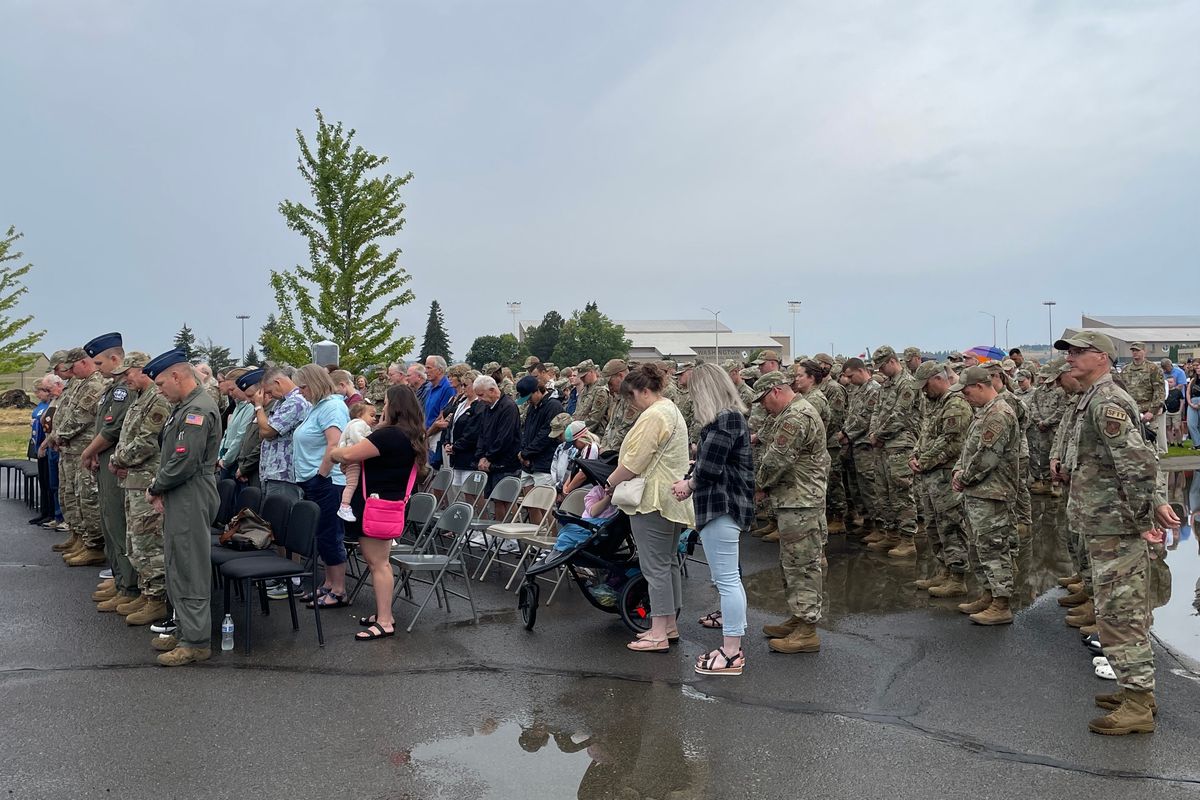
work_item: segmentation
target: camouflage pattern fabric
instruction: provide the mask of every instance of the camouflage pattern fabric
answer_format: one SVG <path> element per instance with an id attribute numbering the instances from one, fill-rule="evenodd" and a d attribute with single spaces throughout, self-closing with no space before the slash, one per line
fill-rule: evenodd
<path id="1" fill-rule="evenodd" d="M 931 546 L 940 565 L 953 573 L 965 573 L 968 567 L 968 546 L 962 497 L 951 488 L 953 465 L 957 460 L 972 419 L 971 406 L 957 393 L 947 393 L 928 402 L 915 456 L 921 471 L 919 487 L 925 501 L 923 506 L 927 514 L 927 527 L 932 529 Z"/>
<path id="2" fill-rule="evenodd" d="M 995 597 L 1006 598 L 1011 597 L 1013 592 L 1013 551 L 1011 546 L 1013 523 L 1010 506 L 1006 501 L 968 496 L 963 501 L 970 528 L 971 561 L 978 583 Z"/>
<path id="3" fill-rule="evenodd" d="M 824 550 L 827 539 L 827 531 L 823 510 L 815 508 L 777 508 L 777 525 L 779 530 L 780 560 L 785 596 L 791 614 L 809 623 L 820 622 L 823 605 L 826 564 Z"/>
<path id="4" fill-rule="evenodd" d="M 128 529 L 126 546 L 130 561 L 136 571 L 140 592 L 152 600 L 165 600 L 165 573 L 162 517 L 147 500 L 144 488 L 124 489 L 125 513 Z"/>

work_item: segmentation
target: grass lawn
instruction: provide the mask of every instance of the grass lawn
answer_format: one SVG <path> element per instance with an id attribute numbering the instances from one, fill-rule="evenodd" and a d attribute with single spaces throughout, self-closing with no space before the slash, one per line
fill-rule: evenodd
<path id="1" fill-rule="evenodd" d="M 29 438 L 31 431 L 31 409 L 9 409 L 0 409 L 0 458 L 9 459 L 26 457 Z"/>
<path id="2" fill-rule="evenodd" d="M 1200 451 L 1192 449 L 1190 441 L 1182 445 L 1170 445 L 1164 458 L 1181 457 L 1193 457 L 1200 456 Z"/>

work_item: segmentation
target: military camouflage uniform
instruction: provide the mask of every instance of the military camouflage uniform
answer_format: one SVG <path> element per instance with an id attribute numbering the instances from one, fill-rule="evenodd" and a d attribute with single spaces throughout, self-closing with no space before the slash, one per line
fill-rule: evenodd
<path id="1" fill-rule="evenodd" d="M 108 467 L 113 451 L 112 446 L 99 454 L 99 467 L 96 473 L 101 529 L 110 566 L 113 570 L 115 587 L 123 595 L 138 594 L 138 577 L 129 557 L 126 540 L 127 525 L 123 492 L 117 477 Z M 95 433 L 114 446 L 119 443 L 123 423 L 131 403 L 131 391 L 121 379 L 104 379 L 105 390 L 98 404 Z"/>
<path id="2" fill-rule="evenodd" d="M 870 444 L 868 435 L 871 419 L 879 398 L 879 384 L 871 380 L 861 386 L 850 385 L 847 413 L 843 425 L 843 430 L 850 442 L 859 494 L 862 500 L 864 520 L 869 526 L 873 523 L 882 527 L 883 521 L 879 503 L 878 471 L 879 455 Z"/>
<path id="3" fill-rule="evenodd" d="M 82 466 L 81 455 L 91 440 L 90 433 L 94 431 L 98 401 L 105 390 L 105 378 L 97 371 L 85 379 L 78 379 L 69 403 L 60 410 L 55 420 L 55 434 L 60 447 L 60 467 L 64 480 L 60 485 L 60 498 L 64 514 L 72 532 L 80 535 L 86 548 L 99 550 L 104 548 L 104 538 L 101 528 L 97 481 L 95 474 Z"/>
<path id="4" fill-rule="evenodd" d="M 385 400 L 386 392 L 390 384 L 386 378 L 378 377 L 369 382 L 364 395 L 364 399 L 373 404 L 381 408 Z"/>
<path id="5" fill-rule="evenodd" d="M 498 384 L 500 391 L 515 401 L 517 399 L 517 395 L 515 387 L 515 382 L 511 379 L 507 377 L 503 377 Z"/>
<path id="6" fill-rule="evenodd" d="M 827 435 L 816 409 L 802 396 L 798 396 L 771 421 L 770 441 L 765 442 L 756 470 L 756 487 L 767 494 L 775 514 L 779 531 L 780 556 L 785 594 L 792 615 L 808 623 L 820 621 L 824 592 L 824 546 L 828 537 L 824 513 L 829 454 L 826 447 Z"/>
<path id="7" fill-rule="evenodd" d="M 1010 391 L 1006 389 L 998 393 L 1000 398 L 1012 409 L 1018 420 L 1017 438 L 1018 442 L 1018 479 L 1015 498 L 1015 519 L 1017 524 L 1032 525 L 1032 510 L 1029 481 L 1029 446 L 1024 432 L 1027 427 L 1027 414 L 1025 405 Z"/>
<path id="8" fill-rule="evenodd" d="M 927 499 L 927 507 L 932 515 L 927 524 L 933 530 L 929 540 L 935 556 L 941 566 L 949 572 L 962 575 L 969 569 L 968 543 L 965 528 L 962 496 L 952 490 L 953 468 L 961 452 L 964 439 L 972 421 L 972 410 L 961 394 L 946 392 L 941 397 L 927 402 L 924 422 L 915 455 L 920 470 L 921 488 Z"/>
<path id="9" fill-rule="evenodd" d="M 1073 430 L 1067 437 L 1064 466 L 1072 474 L 1066 508 L 1074 526 L 1086 536 L 1093 571 L 1095 612 L 1101 644 L 1122 688 L 1150 692 L 1155 686 L 1153 653 L 1149 639 L 1151 611 L 1149 595 L 1150 553 L 1141 533 L 1154 527 L 1154 510 L 1166 500 L 1156 490 L 1157 456 L 1144 439 L 1135 416 L 1142 407 L 1112 380 L 1112 375 L 1104 375 L 1078 399 Z"/>
<path id="10" fill-rule="evenodd" d="M 146 390 L 136 395 L 126 414 L 119 442 L 112 456 L 112 464 L 126 474 L 118 479 L 124 494 L 125 515 L 128 528 L 127 551 L 137 573 L 140 591 L 151 600 L 165 601 L 165 586 L 162 517 L 147 500 L 145 491 L 154 480 L 160 461 L 159 435 L 170 412 L 170 404 L 152 383 Z"/>
<path id="11" fill-rule="evenodd" d="M 587 425 L 588 430 L 599 436 L 603 434 L 606 430 L 611 402 L 611 397 L 606 381 L 598 378 L 591 386 L 581 386 L 581 392 L 578 397 L 574 419 L 583 422 Z"/>
<path id="12" fill-rule="evenodd" d="M 913 491 L 913 474 L 908 463 L 918 434 L 918 392 L 912 374 L 902 369 L 895 377 L 885 379 L 880 386 L 877 405 L 871 419 L 869 435 L 881 441 L 881 479 L 877 483 L 882 489 L 879 498 L 885 528 L 890 531 L 898 531 L 902 541 L 911 542 L 916 534 L 916 501 Z"/>
<path id="13" fill-rule="evenodd" d="M 1068 483 L 1071 477 L 1067 466 L 1079 463 L 1076 448 L 1075 427 L 1079 411 L 1077 407 L 1078 397 L 1068 397 L 1064 391 L 1066 406 L 1055 432 L 1055 436 L 1048 458 L 1060 462 L 1060 471 L 1067 474 Z M 1094 595 L 1093 588 L 1091 562 L 1088 554 L 1086 538 L 1073 523 L 1072 515 L 1067 512 L 1063 532 L 1063 536 L 1069 556 L 1076 573 L 1081 576 L 1086 594 L 1090 597 Z"/>
<path id="14" fill-rule="evenodd" d="M 845 516 L 847 509 L 847 501 L 844 482 L 841 444 L 836 434 L 842 429 L 846 414 L 848 400 L 846 389 L 828 376 L 818 387 L 826 399 L 829 411 L 829 418 L 825 428 L 830 434 L 827 445 L 831 461 L 829 484 L 826 497 L 828 514 L 839 517 Z"/>
<path id="15" fill-rule="evenodd" d="M 1027 406 L 1029 413 L 1028 438 L 1030 454 L 1030 475 L 1033 480 L 1045 483 L 1050 480 L 1049 467 L 1050 450 L 1056 438 L 1059 424 L 1063 417 L 1067 404 L 1066 393 L 1055 384 L 1045 384 L 1037 387 L 1032 393 Z"/>
<path id="16" fill-rule="evenodd" d="M 979 583 L 995 598 L 1010 598 L 1013 592 L 1013 562 L 1012 541 L 1015 536 L 1015 523 L 1009 504 L 1017 490 L 1019 450 L 1019 429 L 1016 416 L 1010 405 L 998 396 L 977 411 L 974 421 L 968 432 L 955 468 L 963 487 L 964 505 L 970 525 L 970 542 L 974 555 L 972 565 Z"/>
<path id="17" fill-rule="evenodd" d="M 742 400 L 752 412 L 752 404 L 755 398 L 754 393 L 752 389 L 744 379 L 741 383 L 736 384 L 736 388 L 739 395 Z"/>
<path id="18" fill-rule="evenodd" d="M 603 436 L 600 447 L 601 452 L 615 451 L 619 450 L 624 439 L 640 415 L 639 411 L 630 404 L 625 398 L 611 394 L 608 424 Z"/>
<path id="19" fill-rule="evenodd" d="M 1160 367 L 1146 358 L 1140 365 L 1133 361 L 1126 365 L 1121 373 L 1121 379 L 1128 393 L 1134 400 L 1140 413 L 1151 413 L 1155 415 L 1155 419 L 1145 424 L 1153 430 L 1156 429 L 1156 422 L 1165 413 L 1163 405 L 1166 396 L 1165 377 Z M 1166 443 L 1161 434 L 1155 444 L 1157 452 L 1166 452 Z"/>

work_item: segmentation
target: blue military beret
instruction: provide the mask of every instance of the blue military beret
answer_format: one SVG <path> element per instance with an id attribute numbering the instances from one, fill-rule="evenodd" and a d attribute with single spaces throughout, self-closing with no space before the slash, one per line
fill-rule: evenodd
<path id="1" fill-rule="evenodd" d="M 261 382 L 265 373 L 265 369 L 257 368 L 236 379 L 236 385 L 240 390 L 245 391 Z"/>
<path id="2" fill-rule="evenodd" d="M 95 337 L 84 346 L 84 350 L 89 357 L 94 357 L 103 352 L 109 349 L 123 346 L 122 335 L 118 332 L 112 332 Z"/>
<path id="3" fill-rule="evenodd" d="M 150 360 L 142 369 L 143 373 L 149 378 L 154 379 L 160 374 L 168 368 L 177 364 L 189 362 L 187 356 L 183 350 L 176 348 L 161 354 Z"/>

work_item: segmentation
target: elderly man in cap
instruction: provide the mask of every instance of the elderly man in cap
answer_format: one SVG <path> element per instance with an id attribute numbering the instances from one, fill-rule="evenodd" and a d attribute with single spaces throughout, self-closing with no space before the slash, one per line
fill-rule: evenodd
<path id="1" fill-rule="evenodd" d="M 882 488 L 880 505 L 886 531 L 883 539 L 868 545 L 869 549 L 886 552 L 893 558 L 915 557 L 916 502 L 913 490 L 914 476 L 908 462 L 919 428 L 919 398 L 915 381 L 902 365 L 891 347 L 884 345 L 874 351 L 872 361 L 885 378 L 880 386 L 878 402 L 872 417 L 869 433 L 871 444 L 881 452 L 880 470 L 878 483 Z"/>
<path id="2" fill-rule="evenodd" d="M 756 402 L 763 405 L 772 418 L 770 441 L 765 442 L 757 460 L 755 479 L 757 499 L 768 501 L 773 509 L 779 534 L 780 558 L 785 594 L 791 615 L 782 624 L 765 626 L 762 631 L 770 638 L 769 649 L 783 653 L 815 653 L 821 647 L 815 624 L 820 621 L 824 596 L 826 526 L 825 515 L 825 496 L 829 463 L 826 431 L 817 411 L 808 400 L 794 391 L 787 376 L 774 370 L 755 382 Z"/>
<path id="3" fill-rule="evenodd" d="M 84 346 L 85 351 L 91 355 L 98 372 L 104 379 L 105 388 L 98 405 L 95 434 L 81 456 L 84 467 L 96 474 L 101 526 L 109 565 L 114 577 L 114 594 L 98 602 L 97 611 L 116 612 L 125 616 L 141 608 L 145 601 L 141 598 L 137 574 L 128 554 L 124 492 L 115 473 L 108 468 L 113 450 L 120 440 L 122 426 L 133 396 L 122 375 L 116 374 L 123 364 L 125 353 L 120 333 L 111 333 L 97 337 Z"/>
<path id="4" fill-rule="evenodd" d="M 920 364 L 914 375 L 915 382 L 928 401 L 925 418 L 915 452 L 909 463 L 913 472 L 921 477 L 919 485 L 926 498 L 925 506 L 929 513 L 929 540 L 939 568 L 932 578 L 915 581 L 915 585 L 935 597 L 954 597 L 967 594 L 964 576 L 969 568 L 968 544 L 965 527 L 962 496 L 952 489 L 953 468 L 958 459 L 973 416 L 971 407 L 959 392 L 949 392 L 956 379 L 943 365 L 931 361 Z"/>
<path id="5" fill-rule="evenodd" d="M 219 413 L 214 402 L 197 380 L 195 372 L 181 350 L 172 350 L 153 359 L 142 369 L 173 406 L 162 430 L 159 468 L 150 486 L 146 489 L 147 501 L 163 515 L 166 586 L 177 617 L 177 636 L 157 638 L 151 646 L 164 651 L 156 660 L 162 666 L 179 666 L 208 659 L 211 654 L 211 595 L 210 526 L 218 507 L 215 470 L 221 435 Z"/>
<path id="6" fill-rule="evenodd" d="M 1020 429 L 1013 409 L 999 397 L 988 370 L 977 366 L 966 368 L 949 391 L 961 394 L 977 412 L 954 468 L 952 483 L 953 490 L 962 493 L 969 523 L 973 557 L 972 566 L 983 592 L 975 601 L 957 606 L 977 624 L 992 626 L 1012 623 L 1010 601 L 1013 591 L 1013 558 L 1012 543 L 1015 538 L 1015 524 L 1009 504 L 1017 489 Z"/>
<path id="7" fill-rule="evenodd" d="M 160 434 L 170 413 L 170 404 L 143 370 L 151 360 L 146 353 L 129 352 L 113 374 L 122 377 L 130 396 L 119 439 L 107 467 L 115 477 L 122 492 L 126 530 L 125 550 L 136 574 L 140 605 L 125 615 L 126 624 L 135 626 L 148 625 L 167 616 L 162 514 L 150 501 L 146 493 L 157 474 L 160 461 Z M 124 614 L 124 609 L 118 606 L 117 611 Z"/>
<path id="8" fill-rule="evenodd" d="M 51 445 L 59 448 L 64 491 L 60 491 L 64 513 L 72 534 L 72 547 L 63 551 L 64 561 L 71 566 L 89 566 L 105 563 L 104 539 L 101 527 L 98 491 L 95 474 L 82 463 L 82 454 L 94 435 L 98 402 L 105 390 L 105 379 L 96 368 L 93 358 L 82 348 L 74 348 L 67 352 L 67 360 L 71 365 L 72 382 L 70 398 L 55 416 Z"/>
<path id="9" fill-rule="evenodd" d="M 620 385 L 629 372 L 625 361 L 618 359 L 611 359 L 606 362 L 601 370 L 601 376 L 605 381 L 610 397 L 607 423 L 600 445 L 600 452 L 619 451 L 622 443 L 639 416 L 641 412 L 619 394 Z"/>
<path id="10" fill-rule="evenodd" d="M 603 431 L 607 421 L 610 398 L 607 383 L 600 380 L 600 372 L 594 362 L 589 359 L 578 364 L 576 370 L 579 380 L 576 405 L 573 418 L 585 423 L 590 430 Z"/>
<path id="11" fill-rule="evenodd" d="M 1072 374 L 1084 392 L 1077 404 L 1077 419 L 1066 441 L 1063 469 L 1070 476 L 1067 512 L 1071 525 L 1085 536 L 1092 564 L 1095 613 L 1101 645 L 1117 678 L 1118 692 L 1095 696 L 1096 705 L 1111 712 L 1088 723 L 1092 732 L 1109 735 L 1154 731 L 1156 714 L 1154 660 L 1150 639 L 1150 543 L 1162 544 L 1164 528 L 1180 528 L 1181 522 L 1157 488 L 1157 456 L 1143 438 L 1138 422 L 1149 412 L 1112 379 L 1111 368 L 1117 353 L 1110 338 L 1094 331 L 1083 331 L 1054 343 L 1056 349 L 1066 351 Z"/>

